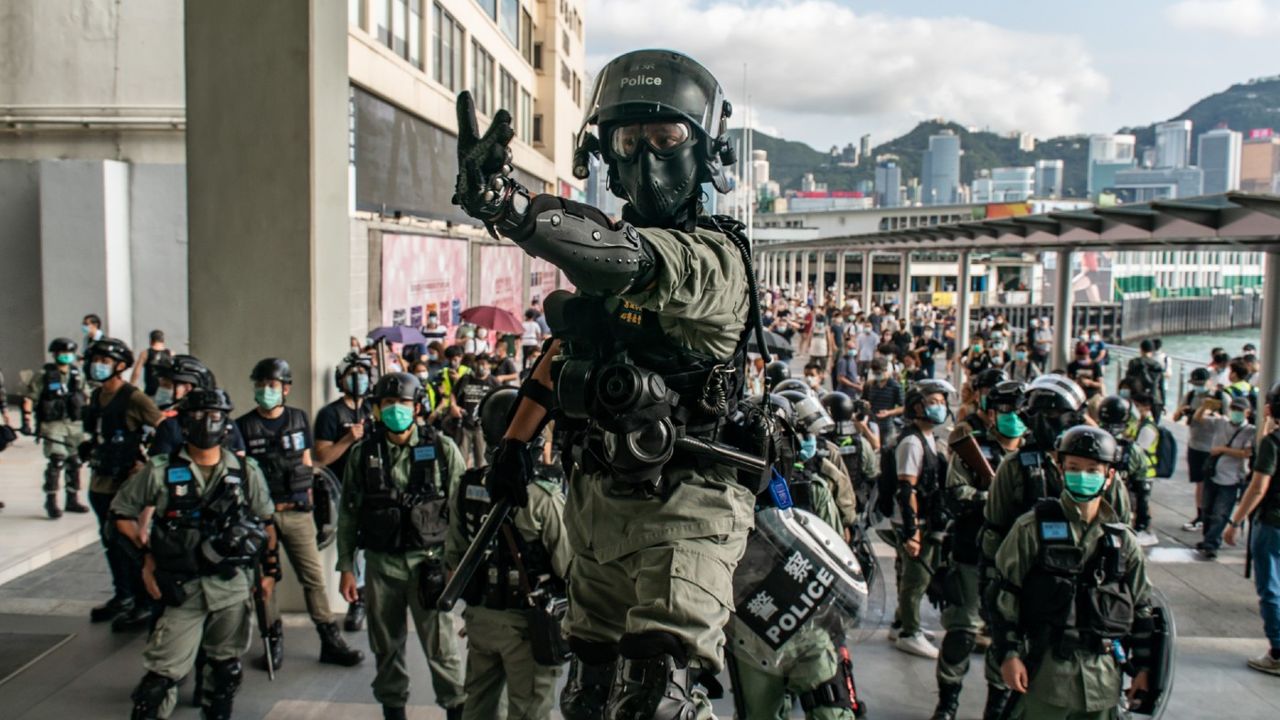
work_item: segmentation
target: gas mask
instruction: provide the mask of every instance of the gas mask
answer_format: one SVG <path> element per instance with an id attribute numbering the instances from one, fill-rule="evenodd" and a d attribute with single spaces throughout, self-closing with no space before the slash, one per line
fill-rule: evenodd
<path id="1" fill-rule="evenodd" d="M 700 164 L 697 147 L 687 123 L 680 121 L 622 125 L 611 130 L 611 155 L 616 164 L 617 175 L 633 210 L 643 221 L 656 225 L 671 225 L 696 191 Z"/>
<path id="2" fill-rule="evenodd" d="M 180 416 L 180 423 L 184 438 L 192 445 L 201 449 L 210 449 L 219 445 L 227 433 L 229 420 L 225 413 L 219 410 L 196 410 L 183 412 Z"/>

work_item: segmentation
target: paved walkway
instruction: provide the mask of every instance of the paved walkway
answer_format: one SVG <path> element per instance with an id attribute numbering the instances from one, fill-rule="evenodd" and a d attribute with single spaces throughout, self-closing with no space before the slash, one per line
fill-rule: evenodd
<path id="1" fill-rule="evenodd" d="M 100 553 L 96 550 L 91 517 L 65 517 L 56 523 L 43 518 L 39 488 L 41 462 L 38 451 L 27 442 L 0 455 L 0 497 L 10 506 L 0 514 L 0 572 L 17 573 L 12 568 L 32 569 L 0 586 L 0 634 L 49 635 L 53 649 L 0 684 L 0 717 L 16 720 L 65 720 L 70 717 L 127 717 L 130 705 L 128 695 L 140 674 L 141 635 L 113 635 L 109 628 L 87 623 L 87 609 L 107 597 L 109 583 Z M 1155 521 L 1162 543 L 1149 553 L 1151 579 L 1172 599 L 1179 627 L 1178 677 L 1168 719 L 1268 718 L 1280 716 L 1280 680 L 1248 670 L 1243 661 L 1265 649 L 1253 586 L 1242 577 L 1243 550 L 1227 548 L 1215 563 L 1196 561 L 1188 549 L 1199 538 L 1179 528 L 1189 517 L 1192 501 L 1191 486 L 1182 477 L 1157 482 Z M 257 720 L 306 720 L 337 717 L 376 720 L 381 714 L 370 693 L 372 661 L 352 670 L 317 664 L 319 642 L 304 615 L 287 617 L 285 665 L 274 684 L 261 673 L 250 669 L 237 701 L 236 717 Z M 935 702 L 934 663 L 896 652 L 884 639 L 883 628 L 859 633 L 869 637 L 854 649 L 856 680 L 876 719 L 927 719 Z M 415 648 L 409 654 L 413 683 L 410 717 L 421 720 L 445 717 L 433 704 L 425 661 Z M 979 718 L 985 691 L 977 661 L 966 683 L 961 718 Z M 348 635 L 349 642 L 369 652 L 365 633 Z M 729 702 L 715 703 L 721 719 L 733 716 Z M 183 705 L 174 718 L 197 718 L 197 711 Z M 926 608 L 925 624 L 937 628 L 937 614 Z M 881 545 L 876 550 L 891 568 L 890 549 Z M 886 595 L 891 604 L 895 595 L 891 586 Z M 260 653 L 257 643 L 246 658 Z"/>

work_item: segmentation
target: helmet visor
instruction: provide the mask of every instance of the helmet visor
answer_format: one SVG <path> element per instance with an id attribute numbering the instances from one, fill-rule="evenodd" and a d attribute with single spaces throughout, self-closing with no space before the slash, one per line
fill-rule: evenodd
<path id="1" fill-rule="evenodd" d="M 688 123 L 683 121 L 664 121 L 666 122 L 635 123 L 618 126 L 612 130 L 610 140 L 610 150 L 616 158 L 625 160 L 633 158 L 642 144 L 647 144 L 656 153 L 660 155 L 672 152 L 687 143 L 692 136 Z"/>

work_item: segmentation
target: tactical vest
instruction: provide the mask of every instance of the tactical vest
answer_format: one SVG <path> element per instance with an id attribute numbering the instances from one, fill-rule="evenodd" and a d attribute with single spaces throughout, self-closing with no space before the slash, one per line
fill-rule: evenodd
<path id="1" fill-rule="evenodd" d="M 936 450 L 932 450 L 923 433 L 915 423 L 910 423 L 899 440 L 899 444 L 908 437 L 914 436 L 918 438 L 922 451 L 921 467 L 916 480 L 916 515 L 921 528 L 926 531 L 941 530 L 945 525 L 945 510 L 941 495 L 943 487 L 945 468 Z"/>
<path id="2" fill-rule="evenodd" d="M 792 472 L 788 473 L 787 479 L 793 506 L 810 513 L 821 516 L 817 509 L 813 494 L 813 483 L 825 483 L 820 471 L 822 457 L 820 453 L 815 455 L 807 461 L 795 461 Z"/>
<path id="3" fill-rule="evenodd" d="M 43 374 L 40 394 L 37 401 L 35 413 L 37 421 L 41 423 L 61 421 L 80 421 L 85 403 L 83 393 L 84 383 L 80 370 L 73 366 L 69 367 L 65 380 L 57 364 L 49 363 L 43 366 Z"/>
<path id="4" fill-rule="evenodd" d="M 144 460 L 141 444 L 142 440 L 142 429 L 130 430 L 127 418 L 131 396 L 138 389 L 130 384 L 124 384 L 104 407 L 100 405 L 101 388 L 95 389 L 85 413 L 84 429 L 94 436 L 95 446 L 89 463 L 98 476 L 124 480 L 136 464 Z"/>
<path id="5" fill-rule="evenodd" d="M 563 580 L 556 576 L 551 565 L 550 553 L 540 539 L 530 542 L 524 539 L 516 527 L 513 516 L 509 516 L 504 530 L 488 550 L 484 560 L 461 595 L 469 606 L 500 610 L 524 611 L 531 606 L 521 585 L 518 568 L 504 535 L 509 532 L 515 544 L 529 582 L 530 590 L 537 590 L 539 586 L 554 585 L 558 591 L 553 594 L 563 595 Z M 454 510 L 461 515 L 463 535 L 469 541 L 475 537 L 491 509 L 491 500 L 485 484 L 486 468 L 475 468 L 464 473 L 460 481 Z"/>
<path id="6" fill-rule="evenodd" d="M 247 413 L 237 420 L 246 446 L 247 455 L 255 460 L 261 467 L 274 502 L 286 502 L 312 488 L 314 483 L 314 470 L 303 463 L 304 452 L 308 449 L 307 442 L 308 423 L 306 414 L 299 408 L 285 407 L 285 422 L 279 430 L 272 432 L 267 426 L 263 417 L 256 410 Z"/>
<path id="7" fill-rule="evenodd" d="M 201 495 L 189 462 L 175 453 L 170 454 L 165 471 L 166 504 L 164 513 L 156 516 L 150 538 L 150 544 L 158 570 L 182 577 L 208 576 L 247 566 L 256 558 L 256 547 L 240 548 L 235 546 L 240 533 L 225 531 L 250 517 L 250 511 L 244 488 L 246 483 L 243 461 L 231 453 L 224 454 L 228 459 L 226 473 L 217 483 L 205 487 Z M 261 523 L 255 520 L 251 523 L 260 527 Z"/>
<path id="8" fill-rule="evenodd" d="M 147 349 L 147 360 L 144 366 L 144 393 L 153 397 L 158 388 L 159 375 L 158 370 L 161 365 L 167 365 L 171 363 L 172 353 L 167 349 Z"/>
<path id="9" fill-rule="evenodd" d="M 1046 453 L 1037 448 L 1025 446 L 1016 452 L 1023 481 L 1022 501 L 1017 515 L 1020 515 L 1033 509 L 1040 500 L 1055 500 L 1063 490 L 1062 480 L 1058 471 Z"/>
<path id="10" fill-rule="evenodd" d="M 433 547 L 444 543 L 448 525 L 447 484 L 450 473 L 446 457 L 440 450 L 436 433 L 431 427 L 419 425 L 418 430 L 418 443 L 411 448 L 409 481 L 405 489 L 395 487 L 389 462 L 385 432 L 378 428 L 362 443 L 360 459 L 361 480 L 364 497 L 360 512 L 357 546 L 376 552 L 397 553 Z"/>
<path id="11" fill-rule="evenodd" d="M 978 564 L 981 555 L 979 538 L 985 522 L 984 511 L 985 503 L 971 502 L 962 506 L 952 504 L 953 519 L 949 529 L 952 557 L 958 562 L 969 564 Z M 975 432 L 975 439 L 983 456 L 992 467 L 998 467 L 1005 453 L 1004 447 L 983 433 Z"/>
<path id="12" fill-rule="evenodd" d="M 1129 635 L 1135 616 L 1135 599 L 1124 579 L 1128 571 L 1123 552 L 1124 525 L 1117 523 L 1103 525 L 1104 532 L 1091 558 L 1076 542 L 1061 502 L 1055 499 L 1036 503 L 1034 510 L 1039 550 L 1034 565 L 1024 578 L 1020 592 L 1019 630 L 1033 639 L 1033 646 L 1052 649 L 1058 659 L 1068 659 L 1077 648 L 1102 653 L 1111 652 L 1111 642 Z"/>

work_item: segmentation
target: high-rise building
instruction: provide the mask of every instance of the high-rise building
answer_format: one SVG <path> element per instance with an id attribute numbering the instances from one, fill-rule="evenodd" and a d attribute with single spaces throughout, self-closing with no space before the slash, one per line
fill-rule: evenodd
<path id="1" fill-rule="evenodd" d="M 991 171 L 992 186 L 992 197 L 994 202 L 1019 202 L 1030 198 L 1034 191 L 1035 168 L 1030 166 L 1010 167 L 996 168 Z"/>
<path id="2" fill-rule="evenodd" d="M 958 202 L 960 193 L 960 165 L 961 147 L 960 138 L 952 130 L 948 129 L 930 137 L 928 150 L 923 155 L 922 168 L 923 200 L 926 205 L 952 204 Z"/>
<path id="3" fill-rule="evenodd" d="M 1035 167 L 1035 173 L 1034 192 L 1036 197 L 1050 199 L 1061 197 L 1063 191 L 1064 161 L 1060 159 L 1037 160 Z"/>
<path id="4" fill-rule="evenodd" d="M 978 176 L 974 179 L 971 185 L 971 201 L 974 203 L 988 203 L 994 201 L 994 182 L 991 176 L 991 171 L 987 169 L 983 169 L 978 172 Z"/>
<path id="5" fill-rule="evenodd" d="M 756 189 L 769 183 L 770 179 L 770 164 L 765 150 L 753 150 L 752 155 L 752 176 Z"/>
<path id="6" fill-rule="evenodd" d="M 1114 174 L 1113 170 L 1107 173 L 1106 182 L 1101 182 L 1104 178 L 1098 177 L 1099 166 L 1133 166 L 1135 160 L 1136 138 L 1131 134 L 1100 134 L 1090 136 L 1087 173 L 1087 191 L 1091 198 L 1107 187 Z"/>
<path id="7" fill-rule="evenodd" d="M 869 160 L 871 157 L 872 146 L 871 145 L 871 138 L 870 134 L 861 135 L 859 148 L 860 154 L 860 158 Z"/>
<path id="8" fill-rule="evenodd" d="M 1190 159 L 1192 128 L 1192 120 L 1175 120 L 1158 124 L 1155 129 L 1156 145 L 1156 168 L 1183 168 L 1190 165 Z"/>
<path id="9" fill-rule="evenodd" d="M 1280 172 L 1280 135 L 1275 135 L 1268 129 L 1251 131 L 1249 139 L 1244 139 L 1241 150 L 1240 179 L 1240 189 L 1245 192 L 1254 193 L 1273 193 L 1273 181 Z"/>
<path id="10" fill-rule="evenodd" d="M 1112 186 L 1116 193 L 1117 198 L 1126 203 L 1136 203 L 1193 197 L 1204 193 L 1204 172 L 1195 166 L 1184 168 L 1134 168 L 1121 170 L 1115 173 L 1115 180 Z"/>
<path id="11" fill-rule="evenodd" d="M 1197 158 L 1198 165 L 1204 172 L 1203 194 L 1218 194 L 1239 189 L 1241 172 L 1242 133 L 1225 128 L 1218 128 L 1204 133 L 1198 137 Z"/>
<path id="12" fill-rule="evenodd" d="M 877 207 L 898 207 L 901 203 L 901 169 L 898 165 L 896 158 L 891 159 L 883 158 L 878 163 L 875 170 L 874 191 Z"/>

